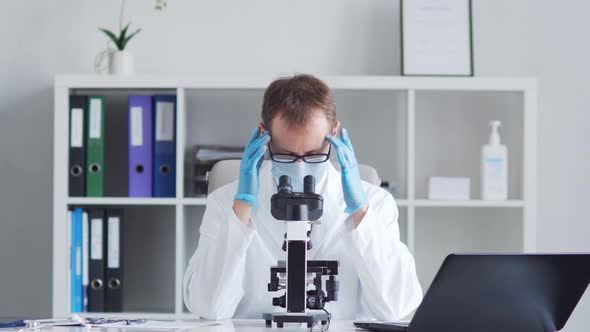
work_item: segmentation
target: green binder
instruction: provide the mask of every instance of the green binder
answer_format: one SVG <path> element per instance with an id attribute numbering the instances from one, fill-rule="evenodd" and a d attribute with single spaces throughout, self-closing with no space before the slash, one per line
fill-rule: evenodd
<path id="1" fill-rule="evenodd" d="M 104 97 L 100 96 L 88 96 L 88 110 L 87 151 L 87 165 L 86 188 L 86 196 L 91 197 L 102 197 L 104 186 L 104 152 Z"/>

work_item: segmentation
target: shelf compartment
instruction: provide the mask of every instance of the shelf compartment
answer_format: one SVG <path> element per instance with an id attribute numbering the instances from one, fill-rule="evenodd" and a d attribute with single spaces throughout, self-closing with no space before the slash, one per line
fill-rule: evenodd
<path id="1" fill-rule="evenodd" d="M 414 257 L 416 261 L 418 276 L 424 291 L 429 286 L 445 257 L 450 253 L 523 252 L 523 210 L 510 208 L 503 209 L 482 207 L 477 209 L 465 208 L 452 208 L 434 207 L 417 209 L 415 216 L 415 232 L 416 236 Z"/>
<path id="2" fill-rule="evenodd" d="M 174 312 L 175 262 L 173 258 L 175 253 L 175 209 L 171 207 L 141 207 L 133 206 L 125 208 L 125 225 L 123 229 L 124 239 L 124 262 L 125 266 L 124 277 L 125 287 L 123 295 L 124 299 L 123 307 L 125 312 Z"/>
<path id="3" fill-rule="evenodd" d="M 164 206 L 110 205 L 76 205 L 70 207 L 80 207 L 86 210 L 91 209 L 98 209 L 121 208 L 123 213 L 121 227 L 122 242 L 123 294 L 123 312 L 174 313 L 174 301 L 175 261 L 169 257 L 174 257 L 175 245 L 175 207 Z M 89 315 L 96 315 L 96 313 L 85 313 Z"/>
<path id="4" fill-rule="evenodd" d="M 128 196 L 128 162 L 129 140 L 128 136 L 129 120 L 129 113 L 128 95 L 160 95 L 165 94 L 176 95 L 176 89 L 72 89 L 69 95 L 97 95 L 104 96 L 104 163 L 103 167 L 104 171 L 104 197 L 124 197 Z"/>
<path id="5" fill-rule="evenodd" d="M 508 200 L 522 199 L 523 194 L 524 116 L 524 94 L 516 92 L 495 92 L 423 91 L 416 93 L 415 150 L 415 198 L 427 198 L 428 176 L 467 177 L 471 178 L 471 197 L 478 200 L 481 196 L 481 146 L 488 143 L 490 130 L 489 121 L 498 119 L 503 123 L 500 132 L 502 143 L 508 146 Z"/>
<path id="6" fill-rule="evenodd" d="M 193 154 L 195 145 L 205 145 L 239 147 L 244 147 L 253 128 L 257 127 L 261 120 L 261 110 L 264 90 L 242 89 L 227 90 L 213 89 L 191 89 L 185 91 L 185 118 L 186 144 L 184 148 L 185 162 L 184 180 L 185 184 L 185 197 L 194 196 L 203 193 L 195 193 L 194 179 L 195 175 Z"/>
<path id="7" fill-rule="evenodd" d="M 359 163 L 369 165 L 376 169 L 382 181 L 387 181 L 392 185 L 396 185 L 396 191 L 392 194 L 397 198 L 407 198 L 407 173 L 407 93 L 403 91 L 369 91 L 335 90 L 334 94 L 337 107 L 337 116 L 342 126 L 347 129 Z M 337 156 L 333 148 L 332 153 L 332 160 L 337 163 Z"/>

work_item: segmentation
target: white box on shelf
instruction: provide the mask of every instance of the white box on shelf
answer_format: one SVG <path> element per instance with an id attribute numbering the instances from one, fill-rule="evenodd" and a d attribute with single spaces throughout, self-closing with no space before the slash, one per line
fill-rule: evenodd
<path id="1" fill-rule="evenodd" d="M 428 194 L 428 198 L 432 200 L 470 200 L 470 178 L 462 177 L 429 177 Z"/>

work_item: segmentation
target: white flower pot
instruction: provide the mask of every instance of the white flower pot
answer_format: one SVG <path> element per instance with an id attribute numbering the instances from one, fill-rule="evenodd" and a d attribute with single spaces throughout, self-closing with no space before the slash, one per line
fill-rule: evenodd
<path id="1" fill-rule="evenodd" d="M 114 51 L 109 54 L 109 73 L 115 75 L 130 75 L 134 74 L 135 70 L 134 61 L 134 57 L 132 53 L 128 51 Z"/>

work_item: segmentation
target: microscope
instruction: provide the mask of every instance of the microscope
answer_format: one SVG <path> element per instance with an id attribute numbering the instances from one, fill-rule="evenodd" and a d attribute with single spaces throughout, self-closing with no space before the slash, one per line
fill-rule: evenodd
<path id="1" fill-rule="evenodd" d="M 315 178 L 309 175 L 304 178 L 304 192 L 293 192 L 289 176 L 284 175 L 279 178 L 277 193 L 271 197 L 271 213 L 274 218 L 286 223 L 286 233 L 282 248 L 287 254 L 287 259 L 278 261 L 276 266 L 270 267 L 270 281 L 268 285 L 268 292 L 276 292 L 280 290 L 285 290 L 285 294 L 272 298 L 273 306 L 284 308 L 285 311 L 262 314 L 267 327 L 272 327 L 273 320 L 279 329 L 286 323 L 306 323 L 309 329 L 318 322 L 325 326 L 330 321 L 330 315 L 324 308 L 325 303 L 338 300 L 339 281 L 337 280 L 339 261 L 327 261 L 307 260 L 307 250 L 312 249 L 311 234 L 313 225 L 320 224 L 319 219 L 323 213 L 323 199 L 321 195 L 315 193 Z M 325 281 L 326 293 L 322 289 L 322 285 Z"/>

